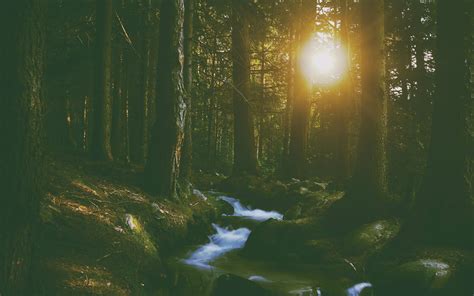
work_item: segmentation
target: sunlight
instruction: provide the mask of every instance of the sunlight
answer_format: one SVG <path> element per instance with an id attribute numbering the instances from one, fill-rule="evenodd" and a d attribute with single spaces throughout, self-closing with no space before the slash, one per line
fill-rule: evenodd
<path id="1" fill-rule="evenodd" d="M 342 77 L 346 70 L 346 55 L 344 51 L 341 47 L 332 47 L 327 45 L 319 44 L 313 41 L 311 41 L 302 48 L 300 58 L 300 65 L 304 75 L 311 84 L 331 84 L 337 82 Z"/>

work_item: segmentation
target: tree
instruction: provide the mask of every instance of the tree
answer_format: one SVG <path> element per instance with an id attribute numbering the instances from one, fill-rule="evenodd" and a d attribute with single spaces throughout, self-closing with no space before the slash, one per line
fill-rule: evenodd
<path id="1" fill-rule="evenodd" d="M 147 133 L 147 118 L 146 109 L 148 98 L 148 74 L 150 46 L 148 31 L 148 18 L 147 14 L 153 12 L 148 2 L 145 4 L 138 2 L 128 2 L 124 10 L 126 31 L 128 32 L 129 40 L 129 48 L 127 56 L 128 69 L 129 73 L 128 86 L 129 99 L 128 102 L 128 118 L 130 161 L 136 163 L 140 164 L 144 163 L 145 151 L 145 145 Z"/>
<path id="2" fill-rule="evenodd" d="M 360 1 L 361 9 L 361 85 L 362 89 L 361 110 L 361 124 L 359 134 L 359 140 L 356 165 L 352 182 L 354 197 L 368 198 L 370 202 L 374 202 L 385 195 L 387 190 L 386 167 L 386 149 L 385 145 L 387 128 L 387 98 L 385 84 L 384 26 L 384 0 L 364 0 Z"/>
<path id="3" fill-rule="evenodd" d="M 127 69 L 124 56 L 124 46 L 119 39 L 116 49 L 113 77 L 114 81 L 114 93 L 112 106 L 111 143 L 114 161 L 122 161 L 129 162 L 128 144 L 127 113 L 127 100 L 125 83 L 126 79 L 126 71 Z"/>
<path id="4" fill-rule="evenodd" d="M 307 158 L 307 148 L 310 110 L 311 85 L 304 76 L 302 68 L 302 44 L 307 43 L 311 39 L 314 27 L 315 9 L 313 0 L 303 0 L 298 8 L 300 20 L 297 31 L 298 40 L 300 45 L 296 57 L 296 68 L 294 72 L 294 92 L 292 113 L 291 122 L 291 127 L 289 151 L 289 156 L 288 177 L 304 178 L 306 174 Z"/>
<path id="5" fill-rule="evenodd" d="M 112 109 L 111 84 L 111 66 L 112 57 L 111 53 L 112 49 L 111 45 L 112 33 L 112 0 L 97 0 L 96 13 L 96 63 L 95 76 L 96 74 L 93 102 L 93 124 L 91 125 L 92 133 L 90 147 L 90 153 L 94 159 L 107 160 L 112 160 L 111 141 Z"/>
<path id="6" fill-rule="evenodd" d="M 328 210 L 325 217 L 325 224 L 335 232 L 343 232 L 355 226 L 368 222 L 379 215 L 383 215 L 387 205 L 386 165 L 385 144 L 386 139 L 387 99 L 385 85 L 384 26 L 384 0 L 361 0 L 360 4 L 361 16 L 361 56 L 360 60 L 361 76 L 361 100 L 360 113 L 361 113 L 356 166 L 345 197 L 335 202 Z"/>
<path id="7" fill-rule="evenodd" d="M 350 178 L 350 154 L 351 154 L 349 142 L 350 130 L 349 116 L 351 107 L 351 99 L 352 95 L 351 88 L 351 81 L 350 72 L 343 77 L 341 85 L 341 90 L 336 105 L 337 115 L 336 140 L 335 163 L 336 169 L 335 177 L 338 182 L 344 183 Z M 346 66 L 347 71 L 350 71 L 350 51 L 348 50 L 349 46 L 349 17 L 347 0 L 340 0 L 341 18 L 340 32 L 342 45 L 346 50 L 347 55 Z"/>
<path id="8" fill-rule="evenodd" d="M 249 23 L 247 9 L 248 1 L 232 0 L 232 55 L 233 69 L 232 73 L 233 83 L 234 139 L 234 156 L 233 175 L 250 174 L 257 174 L 257 161 L 254 130 L 254 124 L 249 102 L 250 94 L 250 74 L 249 37 Z"/>
<path id="9" fill-rule="evenodd" d="M 294 76 L 294 48 L 293 44 L 294 40 L 294 31 L 293 24 L 291 21 L 288 27 L 289 46 L 288 47 L 287 84 L 287 93 L 285 105 L 285 110 L 283 122 L 284 127 L 283 142 L 281 165 L 282 175 L 284 176 L 289 165 L 288 156 L 289 152 L 290 134 L 292 103 L 293 98 L 294 94 L 293 82 Z"/>
<path id="10" fill-rule="evenodd" d="M 161 8 L 160 29 L 157 82 L 157 109 L 156 113 L 157 119 L 154 125 L 149 146 L 149 155 L 145 170 L 145 186 L 150 193 L 170 198 L 177 197 L 177 178 L 179 174 L 179 168 L 183 138 L 186 108 L 184 100 L 183 69 L 183 30 L 184 8 L 183 0 L 163 0 Z"/>
<path id="11" fill-rule="evenodd" d="M 4 2 L 0 13 L 1 31 L 4 43 L 0 49 L 0 59 L 1 63 L 0 76 L 1 98 L 2 106 L 0 110 L 0 131 L 2 135 L 2 144 L 0 150 L 0 176 L 2 191 L 0 198 L 0 295 L 31 295 L 30 271 L 32 263 L 32 253 L 39 212 L 42 160 L 41 162 L 42 130 L 41 119 L 44 34 L 42 0 L 20 0 Z"/>
<path id="12" fill-rule="evenodd" d="M 193 38 L 193 26 L 194 4 L 194 0 L 185 0 L 184 29 L 184 61 L 183 78 L 186 95 L 186 100 L 187 110 L 185 122 L 185 128 L 183 148 L 183 153 L 181 162 L 180 177 L 184 185 L 189 185 L 192 172 L 192 106 L 192 97 L 191 93 L 192 89 L 192 60 Z"/>
<path id="13" fill-rule="evenodd" d="M 439 0 L 437 4 L 438 17 L 437 34 L 437 50 L 436 93 L 433 104 L 432 126 L 431 141 L 427 165 L 422 186 L 417 195 L 411 218 L 407 224 L 406 230 L 412 233 L 414 239 L 431 242 L 443 241 L 451 244 L 472 245 L 474 239 L 472 235 L 473 219 L 471 172 L 472 152 L 469 147 L 469 132 L 468 121 L 471 120 L 473 107 L 469 71 L 472 60 L 470 49 L 471 20 L 469 14 L 469 1 L 461 1 L 455 5 L 447 0 Z"/>

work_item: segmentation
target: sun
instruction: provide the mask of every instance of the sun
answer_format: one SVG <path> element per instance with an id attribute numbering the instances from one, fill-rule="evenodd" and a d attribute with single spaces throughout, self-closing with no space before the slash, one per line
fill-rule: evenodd
<path id="1" fill-rule="evenodd" d="M 310 43 L 303 47 L 300 56 L 301 69 L 304 75 L 311 84 L 328 84 L 337 82 L 344 74 L 346 70 L 346 56 L 341 47 L 331 47 L 318 45 L 310 42 Z"/>
<path id="2" fill-rule="evenodd" d="M 335 55 L 327 50 L 320 50 L 322 51 L 317 51 L 313 54 L 311 55 L 310 60 L 310 67 L 313 69 L 315 73 L 322 75 L 331 75 L 335 73 L 337 60 L 336 59 Z"/>

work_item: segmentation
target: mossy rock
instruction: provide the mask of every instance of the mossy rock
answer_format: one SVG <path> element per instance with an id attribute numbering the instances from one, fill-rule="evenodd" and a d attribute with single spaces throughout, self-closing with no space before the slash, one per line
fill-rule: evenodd
<path id="1" fill-rule="evenodd" d="M 225 201 L 221 199 L 215 198 L 210 198 L 209 200 L 216 209 L 218 215 L 227 214 L 225 215 L 230 215 L 234 213 L 234 209 L 230 204 Z"/>
<path id="2" fill-rule="evenodd" d="M 400 293 L 407 295 L 417 295 L 421 296 L 426 295 L 441 295 L 447 286 L 454 273 L 454 266 L 453 266 L 442 260 L 436 259 L 418 259 L 418 260 L 407 262 L 393 268 L 384 274 L 384 278 L 379 285 L 380 289 L 387 295 L 401 295 Z"/>
<path id="3" fill-rule="evenodd" d="M 303 262 L 316 264 L 323 263 L 329 263 L 340 262 L 343 260 L 341 255 L 337 251 L 334 244 L 331 240 L 327 239 L 319 239 L 315 240 L 310 240 L 305 242 L 301 251 L 301 258 Z"/>
<path id="4" fill-rule="evenodd" d="M 279 221 L 271 219 L 258 225 L 255 230 L 251 233 L 243 250 L 245 255 L 254 258 L 279 260 L 281 261 L 294 260 L 293 254 L 298 254 L 306 241 L 318 233 L 318 225 L 315 220 L 309 219 L 302 219 L 286 221 L 287 220 Z"/>
<path id="5" fill-rule="evenodd" d="M 366 224 L 360 227 L 347 235 L 343 241 L 344 245 L 343 249 L 344 253 L 351 255 L 361 255 L 379 250 L 387 243 L 395 237 L 399 233 L 400 225 L 394 218 L 389 220 L 381 220 Z"/>
<path id="6" fill-rule="evenodd" d="M 303 205 L 301 203 L 297 203 L 287 210 L 284 215 L 285 219 L 291 220 L 301 218 L 302 216 Z"/>

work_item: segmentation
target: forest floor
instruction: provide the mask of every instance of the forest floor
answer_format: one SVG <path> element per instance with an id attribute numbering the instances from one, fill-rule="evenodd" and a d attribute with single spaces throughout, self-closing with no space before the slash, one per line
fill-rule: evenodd
<path id="1" fill-rule="evenodd" d="M 176 246 L 183 246 L 206 238 L 216 214 L 215 208 L 201 198 L 193 195 L 181 202 L 153 199 L 139 188 L 142 172 L 139 167 L 122 166 L 115 164 L 90 162 L 80 158 L 69 157 L 61 160 L 50 161 L 45 173 L 49 178 L 46 196 L 41 207 L 41 224 L 42 232 L 38 250 L 41 260 L 38 267 L 39 294 L 48 295 L 139 295 L 168 287 L 172 281 L 169 277 L 164 257 L 176 251 Z"/>
<path id="2" fill-rule="evenodd" d="M 41 259 L 37 267 L 38 295 L 167 295 L 180 284 L 167 259 L 183 251 L 187 247 L 205 242 L 208 234 L 212 232 L 212 223 L 222 218 L 221 214 L 229 209 L 212 199 L 195 193 L 180 201 L 158 200 L 148 195 L 140 189 L 144 169 L 134 166 L 89 161 L 82 158 L 70 156 L 52 159 L 44 173 L 48 176 L 47 193 L 41 207 L 41 235 L 37 252 Z M 319 179 L 278 181 L 272 178 L 248 177 L 226 179 L 223 175 L 199 173 L 194 178 L 195 187 L 204 190 L 216 189 L 228 193 L 255 208 L 279 211 L 284 214 L 284 221 L 271 220 L 261 223 L 253 230 L 242 252 L 243 257 L 283 264 L 304 264 L 310 269 L 321 270 L 344 283 L 346 278 L 360 282 L 369 280 L 393 293 L 383 292 L 376 295 L 396 295 L 410 286 L 415 294 L 403 293 L 406 295 L 437 295 L 430 292 L 443 293 L 459 286 L 463 292 L 473 290 L 471 279 L 474 257 L 471 251 L 425 246 L 412 246 L 393 243 L 399 231 L 401 221 L 396 217 L 385 217 L 364 225 L 356 225 L 347 233 L 335 235 L 321 223 L 321 219 L 333 203 L 344 196 L 344 192 Z M 448 293 L 443 295 L 465 295 Z"/>

